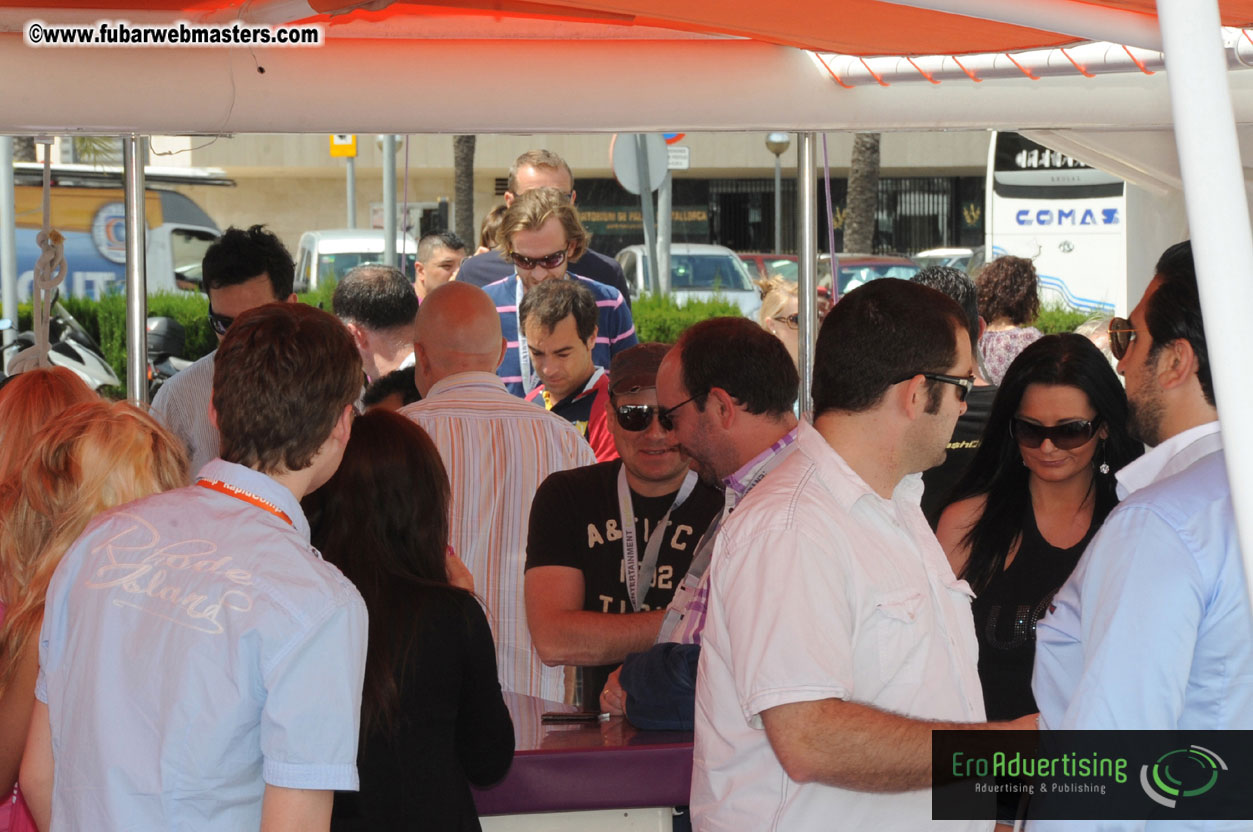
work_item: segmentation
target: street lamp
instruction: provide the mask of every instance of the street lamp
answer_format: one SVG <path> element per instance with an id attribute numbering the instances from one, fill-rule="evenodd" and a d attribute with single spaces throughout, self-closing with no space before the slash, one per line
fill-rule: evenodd
<path id="1" fill-rule="evenodd" d="M 788 150 L 790 143 L 790 134 L 781 132 L 772 132 L 766 136 L 766 145 L 769 151 L 775 155 L 775 177 L 774 190 L 775 194 L 774 217 L 774 237 L 775 243 L 774 250 L 777 254 L 782 252 L 782 206 L 781 183 L 781 155 Z"/>

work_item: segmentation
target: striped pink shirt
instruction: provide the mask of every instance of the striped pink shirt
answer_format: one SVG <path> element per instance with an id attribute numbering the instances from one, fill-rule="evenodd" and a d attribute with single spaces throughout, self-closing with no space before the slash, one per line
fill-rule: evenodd
<path id="1" fill-rule="evenodd" d="M 571 423 L 509 393 L 501 379 L 494 374 L 472 372 L 452 375 L 435 384 L 424 399 L 399 411 L 425 429 L 440 450 L 451 484 L 451 543 L 474 577 L 476 591 L 484 600 L 495 640 L 500 681 L 503 689 L 555 701 L 564 701 L 564 669 L 544 666 L 533 649 L 525 613 L 523 582 L 531 501 L 540 483 L 553 472 L 596 463 L 592 450 Z"/>

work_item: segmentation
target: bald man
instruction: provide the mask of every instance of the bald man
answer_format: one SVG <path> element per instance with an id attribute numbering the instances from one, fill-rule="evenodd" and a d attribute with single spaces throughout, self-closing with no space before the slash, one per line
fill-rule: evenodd
<path id="1" fill-rule="evenodd" d="M 474 576 L 475 591 L 485 600 L 495 639 L 501 688 L 554 701 L 566 701 L 563 668 L 544 666 L 532 646 L 524 607 L 523 574 L 532 497 L 548 474 L 596 463 L 592 450 L 571 423 L 510 394 L 496 372 L 505 351 L 498 312 L 489 296 L 478 287 L 454 281 L 434 289 L 421 303 L 415 335 L 415 378 L 423 399 L 399 411 L 422 427 L 439 448 L 451 485 L 450 543 Z"/>

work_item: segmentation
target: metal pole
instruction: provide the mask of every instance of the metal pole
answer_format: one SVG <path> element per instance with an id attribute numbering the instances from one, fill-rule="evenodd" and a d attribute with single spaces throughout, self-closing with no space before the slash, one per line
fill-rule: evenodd
<path id="1" fill-rule="evenodd" d="M 781 154 L 775 154 L 774 189 L 775 193 L 774 208 L 774 252 L 779 253 L 783 252 L 782 237 L 782 195 Z"/>
<path id="2" fill-rule="evenodd" d="M 644 134 L 634 134 L 636 146 L 636 157 L 640 181 L 640 191 L 645 241 L 644 257 L 646 286 L 656 286 L 658 291 L 664 293 L 660 278 L 652 279 L 660 273 L 655 271 L 657 264 L 656 226 L 652 198 L 652 184 L 649 177 L 648 152 Z"/>
<path id="3" fill-rule="evenodd" d="M 383 156 L 384 247 L 383 263 L 392 266 L 397 266 L 396 251 L 397 229 L 396 172 L 396 135 L 388 134 L 384 137 Z"/>
<path id="4" fill-rule="evenodd" d="M 658 190 L 657 213 L 657 271 L 659 286 L 663 294 L 668 294 L 671 289 L 672 200 L 673 186 L 671 173 L 667 171 Z"/>
<path id="5" fill-rule="evenodd" d="M 15 233 L 16 217 L 13 154 L 14 143 L 12 137 L 0 137 L 0 301 L 2 305 L 0 316 L 11 321 L 11 328 L 3 331 L 3 342 L 6 346 L 16 337 L 18 325 L 18 311 L 16 237 Z"/>
<path id="6" fill-rule="evenodd" d="M 347 159 L 346 177 L 347 223 L 346 227 L 350 229 L 356 229 L 356 188 L 355 165 L 355 158 L 349 156 Z"/>
<path id="7" fill-rule="evenodd" d="M 126 254 L 126 318 L 127 352 L 126 381 L 128 398 L 139 403 L 148 403 L 146 332 L 146 231 L 144 166 L 147 154 L 146 140 L 142 137 L 132 134 L 123 138 Z"/>
<path id="8" fill-rule="evenodd" d="M 815 339 L 817 334 L 816 279 L 817 255 L 816 133 L 806 132 L 797 134 L 797 172 L 798 266 L 799 358 L 800 388 L 800 407 L 802 414 L 812 410 L 812 377 Z"/>
<path id="9" fill-rule="evenodd" d="M 1174 124 L 1206 334 L 1207 345 L 1220 421 L 1229 428 L 1222 432 L 1229 479 L 1249 592 L 1253 597 L 1253 469 L 1246 462 L 1253 458 L 1253 434 L 1241 429 L 1253 411 L 1253 386 L 1249 386 L 1244 364 L 1248 310 L 1253 309 L 1253 242 L 1221 33 L 1219 13 L 1216 0 L 1156 0 L 1165 48 Z"/>

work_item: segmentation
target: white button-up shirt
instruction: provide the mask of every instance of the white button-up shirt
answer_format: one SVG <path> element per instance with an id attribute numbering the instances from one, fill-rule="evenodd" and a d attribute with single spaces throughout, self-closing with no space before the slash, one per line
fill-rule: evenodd
<path id="1" fill-rule="evenodd" d="M 796 451 L 744 499 L 717 539 L 711 571 L 711 588 L 697 686 L 692 808 L 698 830 L 828 830 L 832 828 L 915 831 L 920 828 L 991 829 L 991 821 L 933 823 L 929 789 L 901 794 L 874 794 L 791 780 L 780 764 L 761 724 L 761 712 L 784 704 L 838 698 L 918 718 L 980 723 L 984 718 L 969 586 L 956 578 L 919 508 L 922 480 L 915 474 L 900 482 L 890 500 L 878 496 L 808 424 L 800 424 Z"/>

